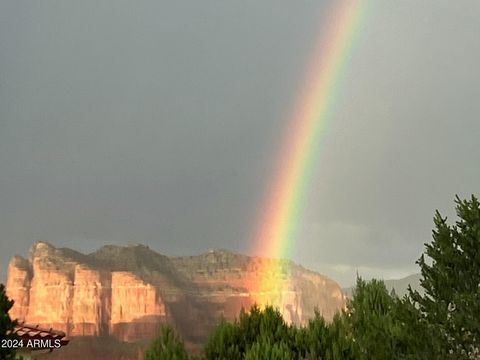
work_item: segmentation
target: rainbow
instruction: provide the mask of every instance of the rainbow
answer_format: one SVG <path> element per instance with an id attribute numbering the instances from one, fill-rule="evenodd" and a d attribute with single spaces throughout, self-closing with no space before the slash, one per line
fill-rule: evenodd
<path id="1" fill-rule="evenodd" d="M 307 192 L 316 166 L 322 140 L 326 134 L 327 125 L 334 112 L 343 77 L 357 36 L 368 9 L 368 0 L 350 0 L 344 1 L 334 0 L 332 10 L 328 17 L 327 24 L 323 24 L 320 38 L 307 70 L 303 87 L 286 130 L 285 139 L 278 158 L 278 165 L 259 216 L 259 221 L 253 239 L 253 253 L 271 258 L 287 258 L 291 253 Z M 272 289 L 272 277 L 266 276 L 259 284 L 259 295 Z M 272 273 L 280 270 L 275 267 L 276 262 L 266 262 L 264 273 Z M 258 295 L 256 301 L 260 304 L 265 304 L 265 299 Z"/>

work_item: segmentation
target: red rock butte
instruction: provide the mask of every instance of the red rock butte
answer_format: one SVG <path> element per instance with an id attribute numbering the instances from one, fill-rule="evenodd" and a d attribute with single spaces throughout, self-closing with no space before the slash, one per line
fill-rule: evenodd
<path id="1" fill-rule="evenodd" d="M 290 261 L 251 257 L 222 250 L 217 250 L 196 256 L 176 257 L 166 257 L 142 245 L 128 246 L 105 246 L 93 253 L 86 255 L 67 248 L 56 248 L 46 242 L 37 242 L 31 247 L 29 260 L 15 255 L 9 263 L 7 279 L 7 295 L 15 301 L 10 314 L 13 319 L 63 331 L 69 336 L 111 336 L 122 341 L 133 341 L 149 339 L 158 333 L 159 323 L 172 323 L 187 341 L 197 343 L 204 341 L 209 331 L 221 317 L 230 320 L 237 317 L 242 307 L 248 308 L 256 301 L 258 289 L 251 285 L 268 276 L 282 285 L 268 294 L 272 304 L 280 309 L 286 321 L 302 325 L 312 318 L 316 308 L 328 320 L 345 305 L 345 299 L 339 285 L 331 279 L 297 265 Z M 270 268 L 264 262 L 274 262 L 281 271 L 266 274 L 263 269 Z"/>

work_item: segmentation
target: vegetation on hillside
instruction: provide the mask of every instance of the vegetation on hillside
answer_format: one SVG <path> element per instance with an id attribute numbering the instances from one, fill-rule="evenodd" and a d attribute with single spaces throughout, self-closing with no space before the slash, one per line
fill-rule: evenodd
<path id="1" fill-rule="evenodd" d="M 459 220 L 453 225 L 448 225 L 447 220 L 437 212 L 434 219 L 433 241 L 426 245 L 425 252 L 418 261 L 422 275 L 421 284 L 426 293 L 410 290 L 408 294 L 401 298 L 389 292 L 382 281 L 373 280 L 368 282 L 358 278 L 352 298 L 347 301 L 347 308 L 335 316 L 332 322 L 327 323 L 318 312 L 304 328 L 287 324 L 277 309 L 270 307 L 263 309 L 254 306 L 248 311 L 242 311 L 235 322 L 221 321 L 211 334 L 204 348 L 202 360 L 285 360 L 365 360 L 480 359 L 480 260 L 480 204 L 473 195 L 469 201 L 456 198 L 456 209 Z M 168 326 L 145 353 L 144 360 L 183 360 L 188 358 L 182 341 Z"/>

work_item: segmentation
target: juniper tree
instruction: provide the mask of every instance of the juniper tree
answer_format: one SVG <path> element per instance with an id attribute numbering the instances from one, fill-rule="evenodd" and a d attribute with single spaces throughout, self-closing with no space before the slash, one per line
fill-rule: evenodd
<path id="1" fill-rule="evenodd" d="M 418 309 L 407 295 L 401 299 L 393 292 L 389 294 L 383 282 L 375 279 L 367 282 L 358 277 L 352 300 L 348 301 L 348 306 L 346 319 L 349 326 L 349 333 L 354 339 L 354 358 L 360 360 L 390 359 L 407 360 L 421 360 L 440 359 L 434 346 L 436 342 L 435 335 L 430 332 Z"/>
<path id="2" fill-rule="evenodd" d="M 420 282 L 425 291 L 423 296 L 417 291 L 409 290 L 410 294 L 422 313 L 425 320 L 440 340 L 437 346 L 443 346 L 444 358 L 459 359 L 473 359 L 480 358 L 478 354 L 480 342 L 480 204 L 476 197 L 472 195 L 471 200 L 462 200 L 457 196 L 455 200 L 458 219 L 454 225 L 449 225 L 446 218 L 437 211 L 434 218 L 433 241 L 425 245 L 425 252 L 417 262 L 421 269 L 422 278 Z"/>
<path id="3" fill-rule="evenodd" d="M 255 355 L 263 345 L 269 344 L 272 348 L 268 350 L 276 353 L 281 350 L 277 348 L 280 341 L 285 344 L 281 346 L 287 346 L 291 347 L 291 340 L 293 337 L 291 334 L 292 328 L 287 325 L 278 309 L 268 306 L 262 310 L 254 304 L 249 311 L 241 310 L 239 318 L 232 323 L 228 323 L 223 321 L 213 330 L 205 347 L 204 354 L 207 360 L 213 360 L 224 359 L 233 360 L 244 359 L 247 353 L 255 343 Z M 253 356 L 251 352 L 249 358 Z"/>

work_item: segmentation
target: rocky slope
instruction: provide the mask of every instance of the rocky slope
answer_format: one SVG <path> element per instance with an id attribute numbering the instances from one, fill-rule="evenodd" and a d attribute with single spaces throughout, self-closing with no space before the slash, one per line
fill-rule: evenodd
<path id="1" fill-rule="evenodd" d="M 8 270 L 7 295 L 16 301 L 9 315 L 20 320 L 65 331 L 69 336 L 111 336 L 122 341 L 134 341 L 151 338 L 157 331 L 159 322 L 171 322 L 187 340 L 194 343 L 203 341 L 209 330 L 222 316 L 230 320 L 237 316 L 242 306 L 247 308 L 255 302 L 265 302 L 279 307 L 287 321 L 302 324 L 312 317 L 316 308 L 328 319 L 332 318 L 335 312 L 344 306 L 344 298 L 338 284 L 323 276 L 305 269 L 289 261 L 250 257 L 220 250 L 196 256 L 170 258 L 157 253 L 142 245 L 122 247 L 118 246 L 106 246 L 91 254 L 85 255 L 69 249 L 56 248 L 46 242 L 38 242 L 32 246 L 29 259 L 16 256 L 11 259 Z"/>

